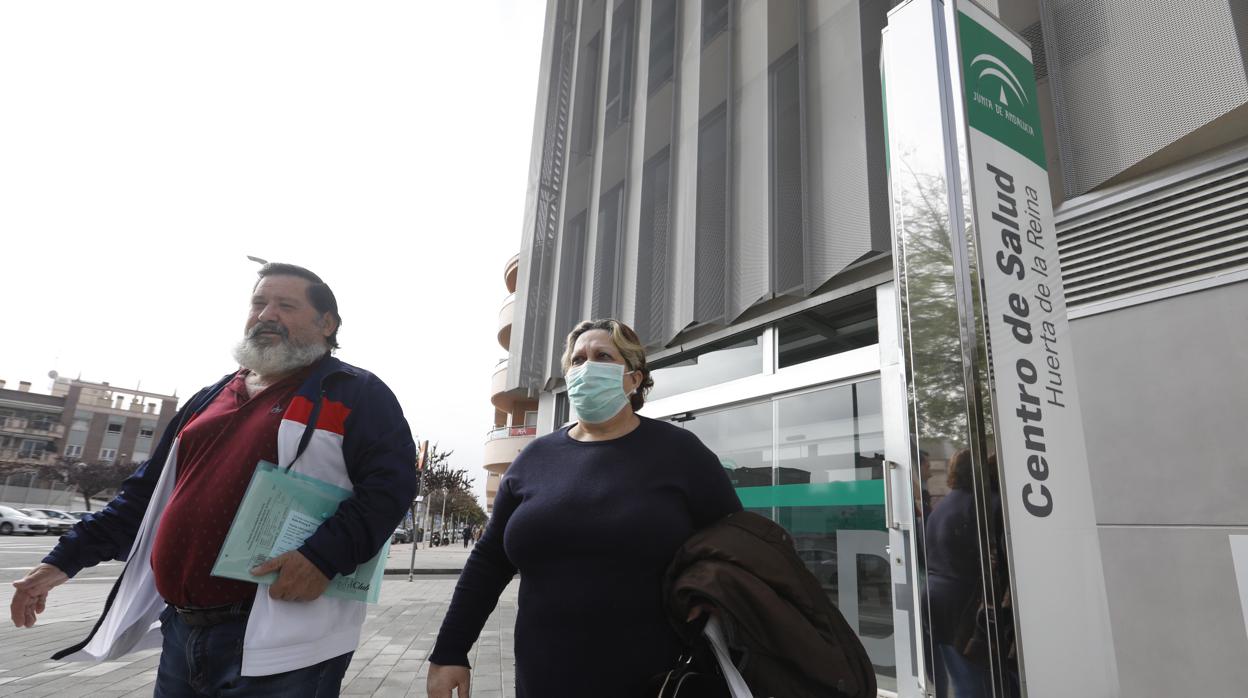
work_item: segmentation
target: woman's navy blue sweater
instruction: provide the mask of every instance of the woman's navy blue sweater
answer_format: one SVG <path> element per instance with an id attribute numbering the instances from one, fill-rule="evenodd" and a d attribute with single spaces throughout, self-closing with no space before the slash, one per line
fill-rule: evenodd
<path id="1" fill-rule="evenodd" d="M 468 666 L 467 656 L 505 586 L 518 570 L 521 574 L 515 636 L 517 696 L 534 698 L 570 695 L 607 697 L 639 695 L 646 679 L 672 666 L 682 648 L 664 613 L 661 579 L 676 550 L 693 532 L 742 507 L 718 458 L 691 433 L 672 424 L 642 417 L 640 426 L 621 438 L 600 442 L 578 442 L 563 429 L 535 440 L 513 461 L 501 482 L 488 527 L 466 563 L 430 659 L 435 664 Z"/>

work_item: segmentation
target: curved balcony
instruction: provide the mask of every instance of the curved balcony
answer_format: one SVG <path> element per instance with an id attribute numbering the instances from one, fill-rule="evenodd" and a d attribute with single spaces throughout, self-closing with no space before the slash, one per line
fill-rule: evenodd
<path id="1" fill-rule="evenodd" d="M 506 263 L 504 273 L 504 280 L 509 293 L 515 293 L 517 285 L 518 269 L 520 255 L 516 254 Z"/>
<path id="2" fill-rule="evenodd" d="M 493 473 L 503 474 L 508 466 L 525 446 L 536 437 L 536 427 L 528 426 L 496 428 L 488 433 L 484 451 L 484 468 Z"/>
<path id="3" fill-rule="evenodd" d="M 511 293 L 504 301 L 499 313 L 499 322 L 497 336 L 498 341 L 503 349 L 509 350 L 510 346 L 510 339 L 514 313 L 515 294 Z"/>
<path id="4" fill-rule="evenodd" d="M 501 359 L 492 377 L 491 402 L 497 410 L 508 413 L 515 402 L 528 399 L 527 393 L 522 387 L 510 390 L 506 389 L 508 360 Z"/>

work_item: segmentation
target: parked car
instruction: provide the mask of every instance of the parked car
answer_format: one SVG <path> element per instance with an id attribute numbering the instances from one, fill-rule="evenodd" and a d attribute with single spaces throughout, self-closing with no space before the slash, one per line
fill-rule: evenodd
<path id="1" fill-rule="evenodd" d="M 28 508 L 23 508 L 18 511 L 45 524 L 46 528 L 45 532 L 54 535 L 58 535 L 67 531 L 73 524 L 45 513 L 47 510 Z"/>
<path id="2" fill-rule="evenodd" d="M 44 518 L 48 526 L 49 533 L 63 533 L 73 527 L 79 520 L 66 512 L 54 509 L 40 508 L 28 508 L 21 510 L 36 518 Z"/>
<path id="3" fill-rule="evenodd" d="M 401 526 L 395 530 L 392 537 L 392 543 L 398 544 L 405 543 L 413 543 L 413 538 L 412 529 Z"/>
<path id="4" fill-rule="evenodd" d="M 42 521 L 24 514 L 13 508 L 0 505 L 0 534 L 6 535 L 19 534 L 29 535 L 44 534 L 47 530 L 47 525 Z"/>
<path id="5" fill-rule="evenodd" d="M 83 520 L 88 517 L 94 514 L 96 512 L 76 510 L 67 512 L 70 515 L 74 517 L 78 520 Z"/>

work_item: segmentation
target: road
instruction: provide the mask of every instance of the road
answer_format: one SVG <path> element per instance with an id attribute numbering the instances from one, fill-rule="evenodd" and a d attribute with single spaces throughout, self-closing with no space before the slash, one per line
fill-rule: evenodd
<path id="1" fill-rule="evenodd" d="M 104 601 L 123 564 L 112 561 L 84 571 L 51 593 L 49 607 L 33 629 L 18 630 L 6 618 L 0 625 L 0 696 L 75 698 L 88 695 L 92 698 L 151 696 L 159 653 L 153 650 L 131 654 L 119 660 L 92 664 L 49 661 L 49 655 L 86 637 L 97 618 Z M 344 679 L 342 696 L 422 697 L 428 657 L 457 580 L 454 574 L 419 575 L 410 583 L 405 574 L 386 576 L 379 604 L 369 605 L 361 641 Z M 506 590 L 469 658 L 473 666 L 474 698 L 506 698 L 514 695 L 513 633 L 518 585 L 515 581 Z M 0 598 L 6 607 L 11 596 L 9 582 L 20 577 L 55 544 L 55 536 L 21 537 L 0 536 L 0 566 L 3 570 Z M 417 565 L 428 569 L 461 566 L 467 550 L 445 549 L 417 551 Z M 390 559 L 406 568 L 411 546 L 402 546 Z"/>

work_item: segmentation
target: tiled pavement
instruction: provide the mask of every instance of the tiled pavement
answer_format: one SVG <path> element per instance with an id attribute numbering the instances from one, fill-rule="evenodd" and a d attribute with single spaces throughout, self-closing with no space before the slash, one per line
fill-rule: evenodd
<path id="1" fill-rule="evenodd" d="M 113 582 L 107 577 L 95 581 L 85 578 L 57 588 L 50 597 L 50 606 L 35 628 L 20 631 L 6 621 L 0 632 L 0 696 L 75 698 L 81 696 L 151 696 L 159 654 L 154 650 L 129 655 L 121 660 L 96 664 L 54 662 L 47 659 L 53 652 L 86 637 Z M 361 643 L 344 678 L 343 695 L 399 697 L 424 695 L 424 683 L 428 668 L 427 660 L 457 579 L 452 575 L 419 575 L 410 583 L 404 575 L 388 575 L 383 585 L 381 603 L 369 606 Z M 513 582 L 505 591 L 472 653 L 474 698 L 501 698 L 514 696 L 513 633 L 518 582 Z M 467 551 L 443 549 L 417 552 L 418 567 L 434 568 L 462 562 Z M 391 557 L 391 565 L 408 568 L 410 546 L 397 546 Z M 10 598 L 6 583 L 0 595 L 5 602 Z"/>

